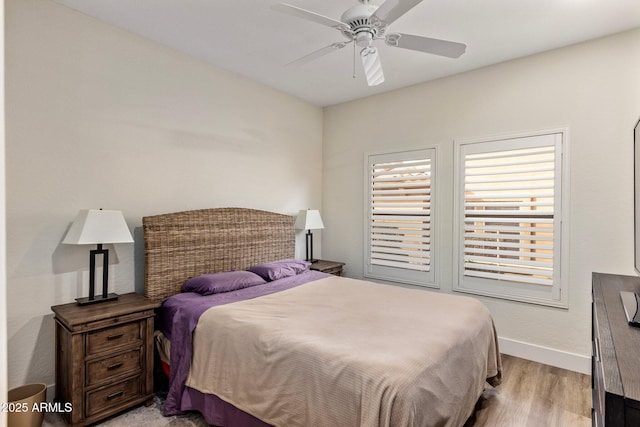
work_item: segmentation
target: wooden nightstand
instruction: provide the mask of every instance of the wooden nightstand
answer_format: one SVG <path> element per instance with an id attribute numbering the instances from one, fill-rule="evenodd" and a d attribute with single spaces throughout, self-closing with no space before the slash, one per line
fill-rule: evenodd
<path id="1" fill-rule="evenodd" d="M 344 263 L 340 262 L 322 260 L 318 260 L 317 262 L 311 264 L 310 269 L 320 271 L 325 273 L 332 274 L 338 276 L 342 276 Z"/>
<path id="2" fill-rule="evenodd" d="M 53 306 L 56 323 L 56 402 L 72 404 L 72 412 L 62 414 L 66 422 L 74 426 L 85 426 L 141 403 L 151 404 L 153 396 L 153 338 L 155 309 L 160 305 L 138 294 L 132 293 L 119 296 L 118 300 L 81 307 L 75 303 Z"/>

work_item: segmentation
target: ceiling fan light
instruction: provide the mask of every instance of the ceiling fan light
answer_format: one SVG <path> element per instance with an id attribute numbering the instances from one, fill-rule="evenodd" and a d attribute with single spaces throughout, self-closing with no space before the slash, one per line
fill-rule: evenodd
<path id="1" fill-rule="evenodd" d="M 384 82 L 385 80 L 382 70 L 383 69 L 380 69 L 372 75 L 368 80 L 368 85 L 371 86 L 376 86 Z"/>
<path id="2" fill-rule="evenodd" d="M 381 70 L 380 71 L 374 74 L 374 75 L 367 79 L 367 82 L 368 86 L 376 86 L 384 82 L 384 76 Z"/>
<path id="3" fill-rule="evenodd" d="M 365 75 L 369 86 L 375 86 L 384 82 L 384 77 L 380 60 L 378 54 L 377 49 L 373 47 L 367 47 L 361 51 L 361 57 L 363 65 Z"/>

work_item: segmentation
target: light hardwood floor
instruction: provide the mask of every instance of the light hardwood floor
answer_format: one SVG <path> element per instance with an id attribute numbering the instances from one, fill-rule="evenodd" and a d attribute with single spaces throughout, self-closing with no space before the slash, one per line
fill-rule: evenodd
<path id="1" fill-rule="evenodd" d="M 591 426 L 591 376 L 585 375 L 503 354 L 503 380 L 501 385 L 495 388 L 488 386 L 478 404 L 475 415 L 466 423 L 465 427 L 584 427 Z"/>

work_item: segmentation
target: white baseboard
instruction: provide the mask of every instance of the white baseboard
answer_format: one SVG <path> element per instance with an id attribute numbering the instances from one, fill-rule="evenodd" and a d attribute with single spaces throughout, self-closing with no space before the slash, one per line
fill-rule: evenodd
<path id="1" fill-rule="evenodd" d="M 498 339 L 501 353 L 514 356 L 544 364 L 589 375 L 591 375 L 591 357 L 567 352 L 510 339 L 498 337 Z"/>

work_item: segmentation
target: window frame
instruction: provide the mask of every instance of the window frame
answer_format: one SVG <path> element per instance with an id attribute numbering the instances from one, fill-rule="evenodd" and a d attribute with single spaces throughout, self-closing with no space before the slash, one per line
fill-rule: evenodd
<path id="1" fill-rule="evenodd" d="M 435 224 L 437 215 L 436 211 L 437 203 L 437 151 L 437 146 L 423 146 L 416 148 L 380 151 L 364 153 L 364 219 L 363 224 L 364 244 L 363 277 L 431 288 L 438 288 L 437 279 L 436 251 L 433 244 L 437 241 Z M 391 161 L 414 160 L 425 156 L 430 159 L 430 187 L 429 220 L 430 230 L 429 253 L 430 264 L 429 271 L 410 270 L 398 267 L 391 267 L 372 265 L 370 261 L 371 257 L 371 191 L 372 187 L 370 170 L 375 159 L 395 159 Z"/>
<path id="2" fill-rule="evenodd" d="M 454 144 L 454 220 L 453 291 L 461 292 L 523 302 L 563 308 L 568 308 L 568 287 L 566 278 L 569 271 L 568 259 L 569 235 L 568 219 L 569 215 L 569 128 L 561 128 L 497 136 L 456 140 Z M 533 140 L 541 137 L 552 137 L 555 151 L 554 182 L 554 220 L 553 279 L 551 286 L 540 286 L 509 281 L 465 276 L 465 244 L 464 240 L 465 214 L 465 155 L 470 151 L 476 152 L 509 151 L 520 149 L 530 145 Z M 487 150 L 478 149 L 483 144 Z"/>

